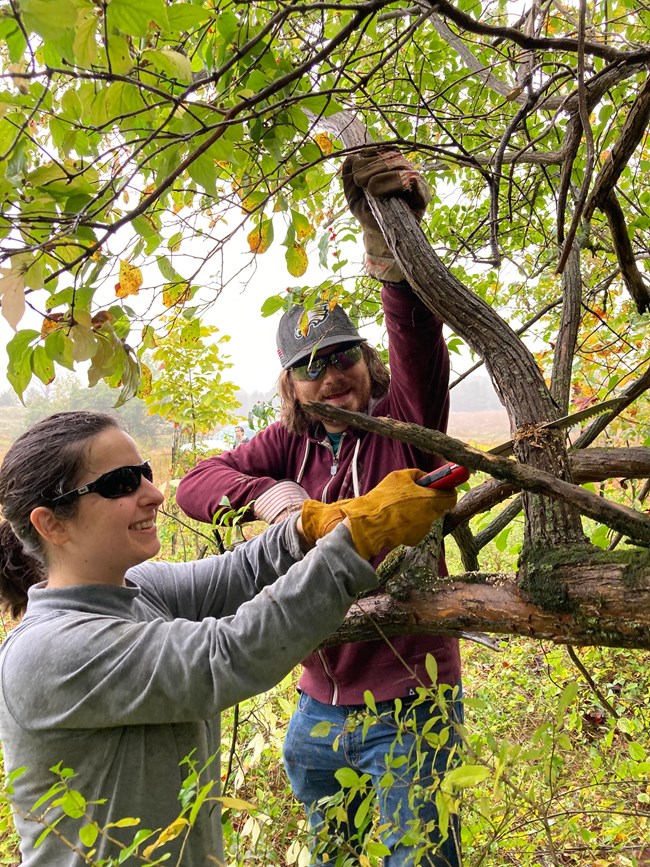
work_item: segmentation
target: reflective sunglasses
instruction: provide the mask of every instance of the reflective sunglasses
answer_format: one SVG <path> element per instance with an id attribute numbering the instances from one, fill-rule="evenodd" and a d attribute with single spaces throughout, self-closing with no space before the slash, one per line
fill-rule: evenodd
<path id="1" fill-rule="evenodd" d="M 362 345 L 358 344 L 346 349 L 336 351 L 326 356 L 315 357 L 309 363 L 290 367 L 295 378 L 300 381 L 316 381 L 322 378 L 325 374 L 327 368 L 330 364 L 339 370 L 347 370 L 356 364 L 362 359 Z"/>
<path id="2" fill-rule="evenodd" d="M 150 482 L 153 482 L 153 473 L 150 462 L 146 461 L 141 464 L 120 467 L 103 474 L 95 480 L 75 490 L 70 491 L 56 497 L 48 499 L 48 505 L 55 506 L 70 502 L 77 498 L 90 493 L 96 493 L 105 498 L 112 499 L 126 496 L 136 491 L 140 487 L 142 476 Z"/>

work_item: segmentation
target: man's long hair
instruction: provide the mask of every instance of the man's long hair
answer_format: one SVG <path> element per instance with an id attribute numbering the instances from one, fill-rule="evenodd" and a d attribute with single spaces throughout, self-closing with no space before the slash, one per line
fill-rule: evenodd
<path id="1" fill-rule="evenodd" d="M 279 377 L 277 387 L 281 399 L 280 420 L 289 432 L 296 435 L 302 435 L 306 433 L 311 425 L 315 424 L 315 419 L 304 410 L 296 397 L 293 381 L 290 370 L 283 370 Z M 364 359 L 367 365 L 371 382 L 371 396 L 376 399 L 383 398 L 388 392 L 390 381 L 390 375 L 377 350 L 365 343 L 361 343 L 361 347 Z"/>

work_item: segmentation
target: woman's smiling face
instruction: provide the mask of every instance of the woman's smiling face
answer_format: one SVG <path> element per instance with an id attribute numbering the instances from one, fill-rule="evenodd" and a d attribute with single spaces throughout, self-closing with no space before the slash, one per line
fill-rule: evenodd
<path id="1" fill-rule="evenodd" d="M 155 556 L 160 549 L 156 525 L 156 513 L 163 500 L 163 496 L 153 483 L 142 477 L 138 489 L 120 498 L 108 499 L 96 493 L 85 494 L 78 499 L 76 515 L 65 522 L 68 538 L 66 548 L 61 550 L 63 558 L 58 565 L 65 566 L 66 558 L 77 574 L 80 569 L 87 574 L 85 583 L 122 583 L 126 570 Z M 74 487 L 90 483 L 103 474 L 122 466 L 139 465 L 144 461 L 133 439 L 121 429 L 110 427 L 89 441 L 86 456 L 86 468 Z"/>

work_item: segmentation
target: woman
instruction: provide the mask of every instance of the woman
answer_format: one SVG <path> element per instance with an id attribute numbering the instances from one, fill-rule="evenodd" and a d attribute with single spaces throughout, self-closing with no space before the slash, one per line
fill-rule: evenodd
<path id="1" fill-rule="evenodd" d="M 373 492 L 357 500 L 350 518 L 339 508 L 308 501 L 302 513 L 226 555 L 188 564 L 146 563 L 160 551 L 155 515 L 163 500 L 135 443 L 109 415 L 87 412 L 56 413 L 32 427 L 11 446 L 0 468 L 0 591 L 15 615 L 25 615 L 3 644 L 0 656 L 0 731 L 24 865 L 82 865 L 117 856 L 140 829 L 173 829 L 180 834 L 151 853 L 151 859 L 170 851 L 170 863 L 195 867 L 224 862 L 219 819 L 219 711 L 274 685 L 338 627 L 357 594 L 376 587 L 376 577 L 367 559 L 380 547 L 412 544 L 424 535 L 432 519 L 454 503 L 447 498 L 434 507 L 435 493 L 407 482 L 417 493 L 417 503 L 405 504 L 391 487 L 377 501 Z M 61 775 L 78 795 L 64 797 L 63 787 L 42 798 Z M 207 792 L 206 802 L 194 817 L 192 793 Z M 396 509 L 409 520 L 389 520 L 390 534 L 381 529 Z M 113 824 L 125 819 L 139 819 L 136 827 Z M 139 854 L 159 838 L 153 833 L 140 848 Z M 304 553 L 331 528 L 330 532 L 306 558 Z"/>

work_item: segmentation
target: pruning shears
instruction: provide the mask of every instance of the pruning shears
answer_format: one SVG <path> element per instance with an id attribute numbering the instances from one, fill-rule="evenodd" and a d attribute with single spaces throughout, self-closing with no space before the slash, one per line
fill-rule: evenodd
<path id="1" fill-rule="evenodd" d="M 449 489 L 468 481 L 470 474 L 468 468 L 454 462 L 448 463 L 417 480 L 416 484 L 425 487 L 440 489 Z M 569 428 L 589 418 L 617 408 L 623 402 L 621 398 L 616 398 L 596 404 L 585 409 L 541 425 L 541 429 L 560 429 Z M 503 456 L 511 454 L 515 440 L 511 439 L 488 450 L 487 454 Z"/>

